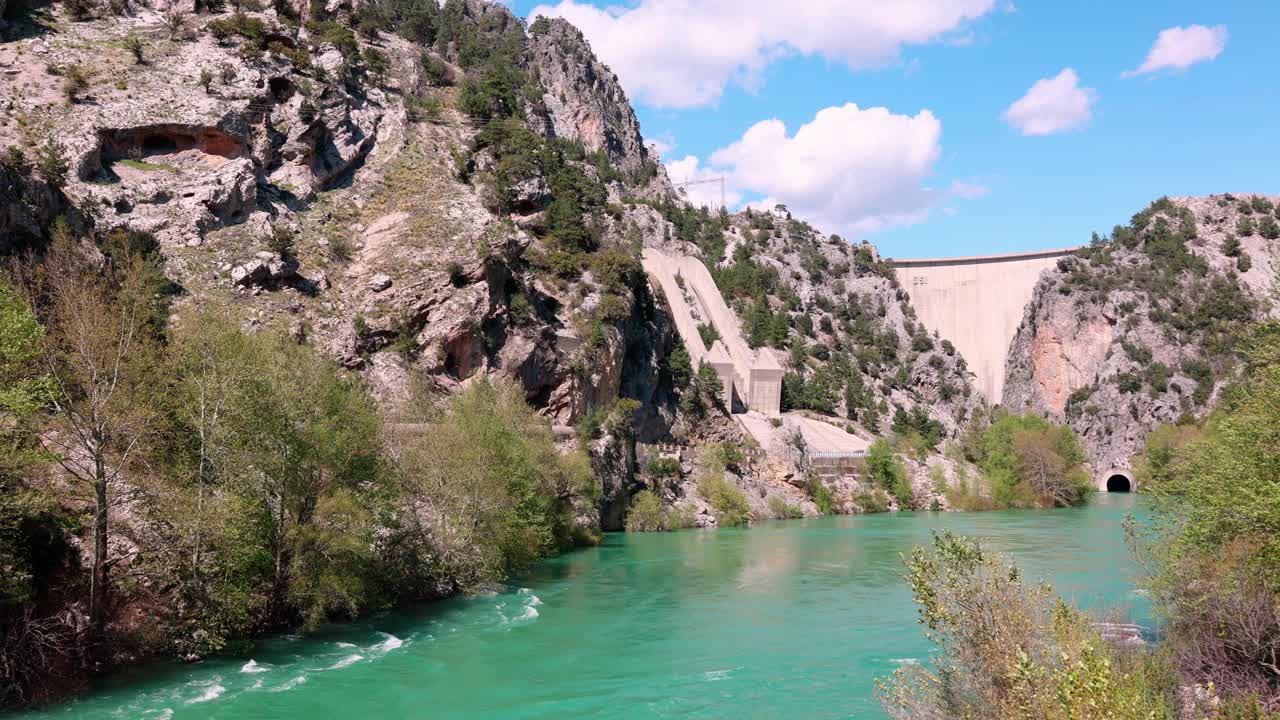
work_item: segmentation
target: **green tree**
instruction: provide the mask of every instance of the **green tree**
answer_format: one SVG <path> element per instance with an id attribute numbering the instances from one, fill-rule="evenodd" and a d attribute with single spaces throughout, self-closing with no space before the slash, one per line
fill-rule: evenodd
<path id="1" fill-rule="evenodd" d="M 1136 539 L 1152 572 L 1146 588 L 1163 620 L 1163 648 L 1186 681 L 1212 685 L 1221 696 L 1224 717 L 1267 717 L 1261 710 L 1280 703 L 1280 673 L 1275 672 L 1274 659 L 1280 651 L 1280 524 L 1280 466 L 1274 441 L 1280 431 L 1280 324 L 1269 322 L 1254 328 L 1240 339 L 1239 348 L 1245 361 L 1241 379 L 1223 392 L 1218 406 L 1202 426 L 1164 426 L 1150 434 L 1137 466 L 1143 489 L 1154 499 L 1155 519 Z"/>
<path id="2" fill-rule="evenodd" d="M 41 449 L 38 436 L 39 418 L 53 398 L 50 378 L 42 372 L 41 353 L 44 331 L 27 305 L 11 285 L 0 279 L 0 635 L 13 614 L 31 602 L 41 568 L 42 557 L 55 555 L 43 552 L 51 543 L 61 543 L 62 533 L 54 505 L 29 488 L 26 481 L 51 459 Z M 0 671 L 0 683 L 13 679 L 11 673 Z"/>
<path id="3" fill-rule="evenodd" d="M 147 267 L 145 258 L 126 247 L 112 256 L 100 271 L 62 224 L 57 226 L 43 262 L 30 259 L 18 267 L 19 283 L 32 306 L 42 309 L 46 332 L 41 339 L 41 363 L 51 382 L 56 432 L 48 435 L 50 448 L 56 453 L 57 461 L 76 489 L 75 498 L 92 507 L 92 546 L 88 604 L 90 638 L 100 638 L 105 625 L 109 594 L 109 510 L 124 489 L 154 432 L 160 412 L 150 374 L 158 359 L 154 325 L 159 294 L 154 268 Z"/>
<path id="4" fill-rule="evenodd" d="M 875 441 L 868 450 L 866 462 L 868 473 L 875 484 L 895 497 L 901 509 L 910 509 L 913 505 L 913 491 L 904 466 L 889 442 L 882 438 Z"/>
<path id="5" fill-rule="evenodd" d="M 420 595 L 431 595 L 442 584 L 459 590 L 498 580 L 522 569 L 535 560 L 586 539 L 574 521 L 574 503 L 593 502 L 597 492 L 584 453 L 560 454 L 549 424 L 526 404 L 522 387 L 505 380 L 497 383 L 479 382 L 451 398 L 443 411 L 434 410 L 430 397 L 420 400 L 421 418 L 430 430 L 400 439 L 396 472 L 404 497 L 400 524 L 404 531 L 394 544 L 403 557 L 404 581 Z"/>
<path id="6" fill-rule="evenodd" d="M 1056 425 L 1036 415 L 1014 415 L 998 410 L 989 426 L 982 427 L 966 440 L 966 454 L 980 465 L 991 487 L 993 501 L 998 507 L 1069 506 L 1083 503 L 1092 491 L 1088 476 L 1084 469 L 1084 453 L 1074 432 L 1069 427 Z"/>
<path id="7" fill-rule="evenodd" d="M 682 392 L 689 387 L 692 377 L 692 366 L 691 359 L 686 348 L 680 343 L 670 353 L 667 364 L 673 386 L 678 392 Z"/>
<path id="8" fill-rule="evenodd" d="M 1258 233 L 1268 240 L 1273 240 L 1280 239 L 1280 226 L 1274 217 L 1267 215 L 1260 220 L 1258 226 Z"/>
<path id="9" fill-rule="evenodd" d="M 343 375 L 335 364 L 308 347 L 297 345 L 280 336 L 269 334 L 251 337 L 249 351 L 256 370 L 235 395 L 228 414 L 237 429 L 230 443 L 238 468 L 231 480 L 233 489 L 257 520 L 253 530 L 271 558 L 271 574 L 268 616 L 280 622 L 296 609 L 311 623 L 333 615 L 352 616 L 360 609 L 359 593 L 352 588 L 367 581 L 367 564 L 373 543 L 371 528 L 349 512 L 352 495 L 372 502 L 371 490 L 379 487 L 381 421 L 370 397 L 359 382 Z M 353 557 L 342 534 L 328 531 L 336 524 L 363 540 L 364 557 Z"/>
<path id="10" fill-rule="evenodd" d="M 1185 526 L 1176 538 L 1180 553 L 1212 552 L 1239 537 L 1258 537 L 1262 543 L 1257 562 L 1265 562 L 1271 577 L 1280 578 L 1280 493 L 1280 461 L 1275 452 L 1274 438 L 1280 435 L 1280 324 L 1267 323 L 1252 331 L 1241 345 L 1246 358 L 1247 376 L 1243 384 L 1224 394 L 1221 404 L 1205 425 L 1203 437 L 1172 447 L 1167 458 L 1161 446 L 1172 445 L 1163 433 L 1154 436 L 1146 451 L 1148 467 L 1155 458 L 1158 481 L 1150 488 L 1160 507 L 1169 514 L 1185 519 Z"/>

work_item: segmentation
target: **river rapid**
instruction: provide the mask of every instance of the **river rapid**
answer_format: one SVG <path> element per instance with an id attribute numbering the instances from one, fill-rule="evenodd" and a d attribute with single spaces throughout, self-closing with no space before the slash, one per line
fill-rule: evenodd
<path id="1" fill-rule="evenodd" d="M 1150 609 L 1134 586 L 1136 569 L 1125 548 L 1122 525 L 1125 512 L 1144 515 L 1140 496 L 1100 494 L 1084 508 L 1047 511 L 847 516 L 757 524 L 750 529 L 608 536 L 601 547 L 575 552 L 544 563 L 509 586 L 310 633 L 261 641 L 250 656 L 210 660 L 196 665 L 142 667 L 113 676 L 76 700 L 14 717 L 29 719 L 145 718 L 267 720 L 283 719 L 448 718 L 488 719 L 537 718 L 884 718 L 874 695 L 874 681 L 905 663 L 926 662 L 929 652 L 904 580 L 901 556 L 942 528 L 977 538 L 1014 558 L 1029 578 L 1048 578 L 1059 591 L 1087 609 L 1114 608 L 1150 627 Z"/>

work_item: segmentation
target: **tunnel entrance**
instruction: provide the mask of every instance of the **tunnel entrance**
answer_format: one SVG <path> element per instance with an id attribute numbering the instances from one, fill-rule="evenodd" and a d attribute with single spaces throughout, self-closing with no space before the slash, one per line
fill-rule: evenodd
<path id="1" fill-rule="evenodd" d="M 1122 474 L 1114 474 L 1107 479 L 1106 488 L 1107 492 L 1122 493 L 1128 493 L 1132 491 L 1132 484 L 1129 478 Z"/>

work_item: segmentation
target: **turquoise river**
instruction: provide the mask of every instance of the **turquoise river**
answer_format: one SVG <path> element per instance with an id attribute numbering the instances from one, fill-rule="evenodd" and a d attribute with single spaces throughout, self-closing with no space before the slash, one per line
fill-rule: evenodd
<path id="1" fill-rule="evenodd" d="M 652 535 L 609 535 L 602 547 L 579 551 L 542 564 L 510 586 L 299 636 L 284 636 L 260 643 L 251 656 L 216 659 L 193 665 L 149 667 L 114 676 L 75 700 L 18 718 L 304 719 L 533 718 L 881 718 L 873 683 L 904 663 L 927 661 L 929 652 L 902 574 L 901 556 L 942 528 L 975 537 L 1014 558 L 1029 576 L 1050 578 L 1057 589 L 1088 609 L 1115 608 L 1150 626 L 1150 611 L 1134 588 L 1135 569 L 1124 544 L 1122 522 L 1126 511 L 1141 514 L 1141 497 L 1100 495 L 1087 507 L 1071 510 L 835 517 L 759 524 L 749 529 Z"/>

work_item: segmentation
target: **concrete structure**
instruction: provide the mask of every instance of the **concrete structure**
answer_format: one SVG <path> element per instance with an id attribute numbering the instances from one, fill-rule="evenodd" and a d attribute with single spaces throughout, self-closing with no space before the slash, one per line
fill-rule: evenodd
<path id="1" fill-rule="evenodd" d="M 735 399 L 747 408 L 768 417 L 779 416 L 781 387 L 784 371 L 768 349 L 753 352 L 742 337 L 736 316 L 727 306 L 707 268 L 697 258 L 667 254 L 651 248 L 643 251 L 643 266 L 667 298 L 677 330 L 688 350 L 695 367 L 705 360 L 715 368 L 725 388 L 725 407 L 731 410 L 735 407 Z M 699 324 L 709 323 L 721 337 L 708 349 L 698 330 Z"/>
<path id="2" fill-rule="evenodd" d="M 1117 467 L 1097 475 L 1096 486 L 1098 491 L 1105 492 L 1133 492 L 1137 490 L 1133 473 L 1128 467 Z"/>
<path id="3" fill-rule="evenodd" d="M 788 436 L 798 430 L 804 438 L 807 458 L 811 460 L 821 459 L 830 461 L 865 458 L 871 440 L 824 421 L 806 416 L 799 412 L 789 412 L 784 415 L 782 423 L 776 426 L 772 420 L 754 412 L 736 416 L 740 424 L 766 451 L 785 454 Z"/>
<path id="4" fill-rule="evenodd" d="M 1055 264 L 1058 259 L 1073 252 L 1073 248 L 1002 255 L 892 261 L 900 284 L 908 293 L 919 320 L 929 330 L 952 342 L 975 375 L 978 388 L 993 405 L 1002 401 L 1005 365 L 1010 346 L 1041 273 Z"/>

